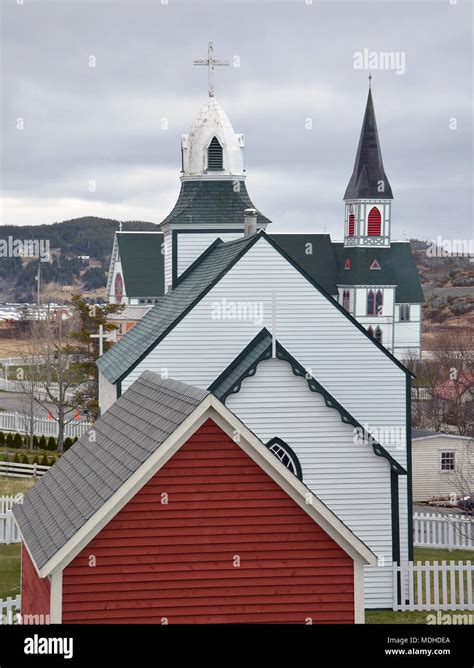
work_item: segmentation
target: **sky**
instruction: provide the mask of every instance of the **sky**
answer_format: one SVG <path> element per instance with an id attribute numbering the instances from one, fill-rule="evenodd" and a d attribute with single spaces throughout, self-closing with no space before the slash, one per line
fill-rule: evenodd
<path id="1" fill-rule="evenodd" d="M 89 215 L 116 219 L 161 222 L 173 207 L 179 192 L 180 142 L 207 96 L 207 69 L 191 65 L 194 59 L 207 57 L 207 41 L 214 41 L 215 57 L 230 60 L 232 67 L 216 68 L 216 94 L 237 132 L 244 132 L 247 188 L 255 205 L 273 222 L 269 232 L 329 232 L 334 239 L 343 238 L 343 194 L 351 175 L 367 96 L 369 55 L 372 59 L 372 89 L 385 170 L 393 191 L 392 238 L 467 239 L 473 237 L 472 107 L 472 4 L 471 0 L 375 1 L 260 0 L 240 2 L 188 0 L 0 0 L 1 13 L 0 164 L 1 224 L 43 224 Z M 391 54 L 386 67 L 377 62 L 380 52 Z"/>

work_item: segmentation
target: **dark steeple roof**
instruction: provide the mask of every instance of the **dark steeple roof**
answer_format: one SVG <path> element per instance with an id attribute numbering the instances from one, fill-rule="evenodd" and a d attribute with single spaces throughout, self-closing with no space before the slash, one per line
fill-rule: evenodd
<path id="1" fill-rule="evenodd" d="M 381 150 L 378 135 L 375 114 L 371 91 L 369 90 L 365 113 L 353 172 L 344 196 L 344 200 L 366 198 L 393 199 L 391 187 L 384 171 Z M 379 191 L 379 182 L 384 182 L 384 191 Z"/>

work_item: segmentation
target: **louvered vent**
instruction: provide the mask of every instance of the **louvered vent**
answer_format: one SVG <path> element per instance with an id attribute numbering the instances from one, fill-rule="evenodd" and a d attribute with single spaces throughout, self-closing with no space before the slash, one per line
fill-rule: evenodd
<path id="1" fill-rule="evenodd" d="M 218 141 L 214 136 L 208 148 L 208 170 L 214 171 L 223 169 L 223 153 L 222 148 Z"/>

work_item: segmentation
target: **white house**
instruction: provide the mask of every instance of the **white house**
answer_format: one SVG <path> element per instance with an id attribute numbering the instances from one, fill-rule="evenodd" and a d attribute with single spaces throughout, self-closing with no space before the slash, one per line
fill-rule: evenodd
<path id="1" fill-rule="evenodd" d="M 413 501 L 426 501 L 433 497 L 448 496 L 452 494 L 463 496 L 474 493 L 474 439 L 469 437 L 426 431 L 413 430 L 412 453 L 413 479 Z"/>

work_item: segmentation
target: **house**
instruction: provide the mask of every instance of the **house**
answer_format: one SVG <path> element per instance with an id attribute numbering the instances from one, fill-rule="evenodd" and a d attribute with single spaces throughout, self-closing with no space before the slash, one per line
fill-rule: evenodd
<path id="1" fill-rule="evenodd" d="M 433 497 L 446 497 L 454 494 L 461 497 L 474 493 L 474 439 L 470 437 L 420 430 L 413 430 L 412 460 L 413 470 L 413 501 L 426 501 Z"/>
<path id="2" fill-rule="evenodd" d="M 269 444 L 265 444 L 211 392 L 145 371 L 78 442 L 71 447 L 15 508 L 14 515 L 22 533 L 22 617 L 28 621 L 48 614 L 52 623 L 362 623 L 364 619 L 363 567 L 377 564 L 377 558 L 364 542 L 288 468 Z M 219 380 L 220 393 L 229 380 Z"/>
<path id="3" fill-rule="evenodd" d="M 370 335 L 400 359 L 421 356 L 421 306 L 424 299 L 420 281 L 409 242 L 392 240 L 392 189 L 384 169 L 371 89 L 369 91 L 353 172 L 344 195 L 343 241 L 332 241 L 328 234 L 269 232 L 271 220 L 254 205 L 247 188 L 247 174 L 244 164 L 245 136 L 235 132 L 225 111 L 212 95 L 201 108 L 188 133 L 181 137 L 181 188 L 176 204 L 159 226 L 159 232 L 141 233 L 142 251 L 137 246 L 133 261 L 134 270 L 142 276 L 147 290 L 129 291 L 121 244 L 134 238 L 117 232 L 109 273 L 108 292 L 109 300 L 130 303 L 152 304 L 157 297 L 174 288 L 180 276 L 219 238 L 225 242 L 241 238 L 245 232 L 244 210 L 255 210 L 256 231 L 266 230 L 284 251 L 366 328 Z M 147 242 L 154 238 L 156 246 Z"/>
<path id="4" fill-rule="evenodd" d="M 447 403 L 463 404 L 474 401 L 474 374 L 466 372 L 462 372 L 456 378 L 452 378 L 433 389 L 433 394 Z"/>

